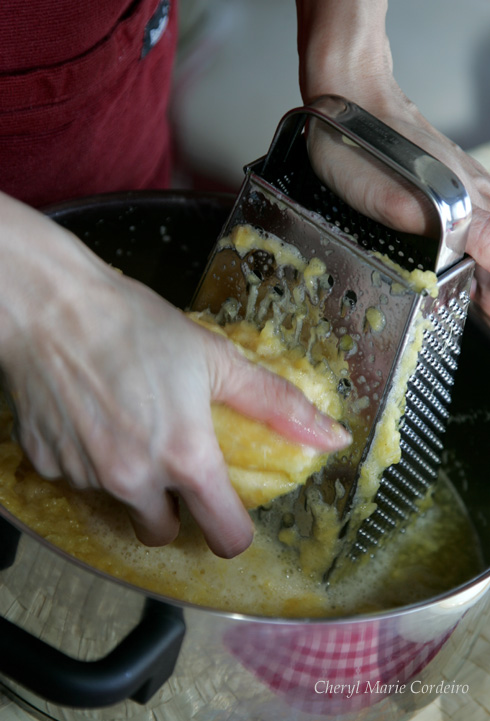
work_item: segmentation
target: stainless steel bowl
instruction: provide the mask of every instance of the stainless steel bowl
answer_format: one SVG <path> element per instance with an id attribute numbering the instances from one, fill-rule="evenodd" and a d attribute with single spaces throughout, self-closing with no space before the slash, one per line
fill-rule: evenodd
<path id="1" fill-rule="evenodd" d="M 3 687 L 34 714 L 60 720 L 93 719 L 148 721 L 251 721 L 311 721 L 319 719 L 404 719 L 436 698 L 445 683 L 458 684 L 458 671 L 471 650 L 490 600 L 490 570 L 442 596 L 389 612 L 348 618 L 291 620 L 238 615 L 176 602 L 129 585 L 74 560 L 33 533 L 0 507 L 0 670 Z M 144 282 L 182 308 L 188 304 L 215 239 L 234 202 L 230 196 L 167 192 L 138 192 L 85 199 L 49 209 L 51 217 L 72 230 L 105 260 Z M 455 386 L 453 412 L 447 435 L 447 471 L 467 506 L 485 551 L 489 547 L 490 493 L 485 467 L 489 433 L 490 388 L 484 374 L 490 349 L 486 333 L 470 317 Z"/>

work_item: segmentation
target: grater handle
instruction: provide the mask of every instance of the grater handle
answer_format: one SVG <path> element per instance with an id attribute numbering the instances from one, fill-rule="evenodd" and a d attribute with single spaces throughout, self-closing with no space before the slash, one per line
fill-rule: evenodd
<path id="1" fill-rule="evenodd" d="M 328 95 L 320 98 L 312 105 L 294 109 L 287 113 L 280 123 L 264 163 L 264 168 L 284 164 L 296 138 L 302 133 L 308 117 L 315 117 L 335 129 L 411 182 L 421 190 L 433 205 L 438 215 L 441 230 L 437 255 L 434 270 L 438 274 L 457 262 L 464 256 L 467 234 L 471 218 L 471 202 L 466 190 L 460 180 L 448 167 L 356 104 L 337 95 Z"/>

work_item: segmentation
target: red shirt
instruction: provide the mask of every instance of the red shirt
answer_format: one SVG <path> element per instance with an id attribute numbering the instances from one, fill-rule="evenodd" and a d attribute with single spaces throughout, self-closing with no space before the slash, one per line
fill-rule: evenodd
<path id="1" fill-rule="evenodd" d="M 169 178 L 169 128 L 166 114 L 177 34 L 177 0 L 55 0 L 2 0 L 0 7 L 0 190 L 36 206 L 93 193 L 123 190 L 165 187 Z"/>

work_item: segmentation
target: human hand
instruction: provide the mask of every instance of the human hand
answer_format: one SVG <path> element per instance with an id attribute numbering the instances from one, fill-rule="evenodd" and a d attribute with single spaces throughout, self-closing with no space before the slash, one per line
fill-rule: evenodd
<path id="1" fill-rule="evenodd" d="M 320 4 L 310 0 L 297 0 L 299 24 L 300 81 L 304 101 L 307 105 L 325 94 L 339 94 L 356 103 L 448 166 L 459 178 L 469 194 L 472 205 L 472 219 L 465 249 L 477 261 L 476 280 L 473 297 L 490 319 L 490 175 L 480 164 L 433 127 L 401 90 L 393 75 L 393 63 L 385 26 L 387 0 L 374 0 L 369 5 L 359 0 L 343 3 L 327 0 Z M 436 235 L 439 230 L 433 211 L 425 196 L 407 181 L 386 173 L 384 167 L 365 151 L 346 147 L 338 133 L 327 131 L 318 123 L 310 136 L 309 146 L 311 159 L 317 173 L 327 184 L 353 207 L 380 222 L 397 230 L 423 235 Z"/>
<path id="2" fill-rule="evenodd" d="M 321 414 L 287 381 L 246 360 L 228 340 L 198 325 L 146 287 L 108 267 L 73 236 L 40 215 L 12 201 L 5 206 L 10 215 L 10 233 L 17 243 L 5 247 L 0 303 L 5 313 L 0 340 L 0 360 L 5 386 L 15 408 L 17 437 L 38 472 L 49 478 L 63 476 L 78 488 L 103 488 L 126 505 L 138 538 L 148 545 L 162 545 L 173 540 L 179 531 L 178 498 L 182 498 L 199 524 L 211 549 L 220 556 L 233 556 L 245 549 L 252 539 L 252 522 L 228 480 L 227 470 L 214 433 L 210 409 L 211 401 L 224 403 L 273 427 L 291 440 L 325 451 L 346 445 L 336 423 Z"/>
<path id="3" fill-rule="evenodd" d="M 441 221 L 431 203 L 422 191 L 403 177 L 393 171 L 362 148 L 345 140 L 344 136 L 318 120 L 310 122 L 308 133 L 308 147 L 312 164 L 322 181 L 350 205 L 372 218 L 394 229 L 427 237 L 438 238 L 441 232 Z M 466 250 L 477 262 L 476 276 L 477 282 L 473 289 L 473 296 L 489 316 L 488 279 L 487 270 L 490 266 L 489 238 L 484 237 L 490 214 L 490 175 L 471 157 L 433 128 L 405 98 L 388 118 L 382 117 L 382 113 L 372 109 L 372 113 L 432 155 L 440 159 L 457 174 L 465 186 L 472 200 L 473 218 L 466 240 Z M 322 99 L 317 104 L 321 110 Z"/>

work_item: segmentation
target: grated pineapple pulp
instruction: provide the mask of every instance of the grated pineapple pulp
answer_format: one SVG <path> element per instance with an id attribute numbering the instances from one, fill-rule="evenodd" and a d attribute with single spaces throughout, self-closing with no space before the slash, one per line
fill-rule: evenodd
<path id="1" fill-rule="evenodd" d="M 469 520 L 444 479 L 405 533 L 396 537 L 370 561 L 369 572 L 359 563 L 327 590 L 321 578 L 336 549 L 341 523 L 334 506 L 326 504 L 314 482 L 305 490 L 315 518 L 310 538 L 300 537 L 291 518 L 282 524 L 279 534 L 271 533 L 267 523 L 258 523 L 253 545 L 236 559 L 226 560 L 213 556 L 186 508 L 182 509 L 181 532 L 175 542 L 164 548 L 146 548 L 136 540 L 124 509 L 101 491 L 76 491 L 63 481 L 45 481 L 35 473 L 17 444 L 10 440 L 10 416 L 5 406 L 0 413 L 0 503 L 41 536 L 87 564 L 136 585 L 170 597 L 226 611 L 272 616 L 297 617 L 340 615 L 379 610 L 417 601 L 461 583 L 479 570 Z M 318 319 L 301 350 L 297 342 L 303 330 L 301 313 L 287 327 L 267 320 L 260 331 L 253 321 L 257 309 L 252 294 L 245 321 L 237 322 L 224 315 L 220 324 L 205 314 L 191 318 L 229 337 L 247 356 L 294 382 L 320 409 L 352 427 L 356 421 L 356 411 L 338 391 L 339 380 L 348 378 L 348 364 L 341 346 Z M 254 514 L 258 520 L 277 507 L 282 516 L 281 501 L 329 459 L 286 441 L 267 428 L 222 406 L 214 406 L 212 412 L 217 436 L 230 470 L 230 477 L 248 508 L 262 507 Z M 377 433 L 370 458 L 363 470 L 356 500 L 357 512 L 362 515 L 371 512 L 380 472 L 397 457 L 397 425 L 403 410 L 403 394 L 398 393 Z M 306 295 L 293 299 L 304 313 L 315 313 L 314 300 L 326 267 L 317 258 L 307 264 L 296 251 L 273 239 L 260 237 L 249 228 L 237 228 L 232 240 L 240 253 L 261 245 L 280 263 L 292 265 L 303 277 Z M 411 359 L 404 373 L 410 372 Z M 443 563 L 449 555 L 451 564 Z"/>

